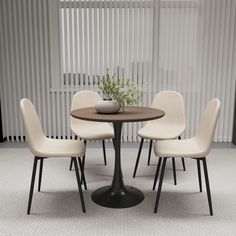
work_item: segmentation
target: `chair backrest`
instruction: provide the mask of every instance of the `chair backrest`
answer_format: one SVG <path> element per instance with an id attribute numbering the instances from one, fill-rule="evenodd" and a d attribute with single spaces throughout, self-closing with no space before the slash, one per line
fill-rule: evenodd
<path id="1" fill-rule="evenodd" d="M 98 93 L 97 93 L 93 91 L 82 91 L 78 92 L 73 96 L 71 106 L 71 111 L 77 109 L 86 107 L 90 107 L 95 106 L 96 102 L 97 102 L 102 99 L 101 98 Z M 74 118 L 71 116 L 70 117 L 72 131 L 74 126 L 75 127 L 79 125 L 83 125 L 89 122 L 91 123 L 91 121 L 87 121 Z"/>
<path id="2" fill-rule="evenodd" d="M 161 118 L 154 121 L 166 123 L 171 123 L 172 125 L 176 124 L 182 126 L 184 131 L 186 126 L 185 115 L 185 107 L 183 97 L 179 92 L 166 90 L 160 92 L 156 94 L 151 105 L 151 107 L 160 109 L 164 111 L 165 113 L 164 117 Z"/>
<path id="3" fill-rule="evenodd" d="M 201 118 L 201 120 L 198 128 L 196 134 L 196 139 L 199 144 L 200 145 L 205 149 L 206 155 L 210 152 L 212 145 L 215 131 L 219 115 L 220 106 L 220 102 L 219 99 L 215 99 L 217 98 L 213 99 L 207 104 L 207 105 L 203 115 Z"/>
<path id="4" fill-rule="evenodd" d="M 101 98 L 98 93 L 97 93 L 93 91 L 81 91 L 79 92 L 78 92 L 73 96 L 71 106 L 71 111 L 76 109 L 81 108 L 95 106 L 96 102 L 100 100 L 101 100 Z"/>
<path id="5" fill-rule="evenodd" d="M 38 115 L 33 104 L 32 103 L 29 99 L 24 98 L 20 100 L 20 105 L 23 121 L 26 132 L 26 139 L 32 152 L 34 153 L 37 149 L 38 146 L 44 141 L 46 137 L 42 129 L 41 123 L 39 119 Z"/>

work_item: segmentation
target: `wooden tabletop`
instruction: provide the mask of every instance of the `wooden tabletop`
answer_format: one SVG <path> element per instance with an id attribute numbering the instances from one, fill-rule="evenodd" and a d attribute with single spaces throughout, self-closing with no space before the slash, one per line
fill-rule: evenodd
<path id="1" fill-rule="evenodd" d="M 95 107 L 90 107 L 77 109 L 72 111 L 71 114 L 72 117 L 84 120 L 92 121 L 105 122 L 129 122 L 146 121 L 160 118 L 164 116 L 165 112 L 159 109 L 157 109 L 146 107 L 129 106 L 124 108 L 124 112 L 120 112 L 115 114 L 102 114 L 98 113 L 95 109 Z"/>

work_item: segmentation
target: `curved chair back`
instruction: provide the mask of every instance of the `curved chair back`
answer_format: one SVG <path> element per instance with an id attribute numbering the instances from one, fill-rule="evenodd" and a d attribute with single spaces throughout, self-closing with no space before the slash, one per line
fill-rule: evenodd
<path id="1" fill-rule="evenodd" d="M 101 98 L 98 93 L 97 93 L 93 91 L 79 91 L 81 92 L 77 92 L 74 96 L 73 95 L 71 107 L 71 111 L 79 108 L 90 107 L 95 105 L 97 101 L 101 100 Z"/>
<path id="2" fill-rule="evenodd" d="M 33 104 L 32 103 L 29 99 L 23 98 L 20 102 L 20 106 L 23 119 L 24 126 L 26 131 L 26 138 L 30 148 L 34 154 L 37 149 L 37 148 L 43 141 L 46 137 L 42 129 L 41 123 L 39 119 L 38 115 Z"/>
<path id="3" fill-rule="evenodd" d="M 198 143 L 204 148 L 206 153 L 208 154 L 210 152 L 212 145 L 215 131 L 219 115 L 220 106 L 220 102 L 219 99 L 215 99 L 217 98 L 213 99 L 208 103 L 204 113 L 202 117 L 198 128 L 196 134 L 196 138 Z"/>
<path id="4" fill-rule="evenodd" d="M 155 123 L 155 121 L 180 125 L 182 126 L 184 131 L 186 126 L 185 117 L 185 107 L 183 97 L 179 92 L 166 90 L 167 91 L 162 91 L 156 94 L 151 105 L 151 107 L 161 109 L 165 111 L 165 116 L 160 119 L 154 121 Z"/>
<path id="5" fill-rule="evenodd" d="M 86 107 L 90 107 L 95 106 L 96 102 L 100 100 L 101 100 L 101 98 L 97 92 L 91 91 L 81 91 L 79 92 L 78 92 L 73 96 L 71 106 L 71 111 L 77 109 Z M 71 126 L 76 126 L 80 124 L 88 123 L 89 122 L 91 123 L 91 121 L 88 121 L 77 119 L 70 116 L 71 122 Z"/>

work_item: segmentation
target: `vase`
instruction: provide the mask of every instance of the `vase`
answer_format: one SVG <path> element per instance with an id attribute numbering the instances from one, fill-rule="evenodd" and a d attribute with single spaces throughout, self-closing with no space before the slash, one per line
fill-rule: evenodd
<path id="1" fill-rule="evenodd" d="M 118 104 L 116 101 L 110 100 L 101 100 L 99 101 L 95 104 L 95 108 L 98 113 L 107 114 L 113 114 L 119 112 L 120 108 L 119 102 Z"/>

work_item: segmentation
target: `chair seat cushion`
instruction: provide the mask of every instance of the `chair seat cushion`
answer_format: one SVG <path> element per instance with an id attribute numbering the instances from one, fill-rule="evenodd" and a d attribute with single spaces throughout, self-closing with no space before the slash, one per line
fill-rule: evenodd
<path id="1" fill-rule="evenodd" d="M 143 138 L 155 140 L 159 140 L 172 139 L 176 138 L 181 135 L 185 128 L 184 126 L 180 125 L 176 125 L 158 122 L 148 122 L 145 126 L 138 131 L 138 135 Z"/>
<path id="2" fill-rule="evenodd" d="M 209 153 L 206 153 L 206 149 L 198 143 L 195 137 L 194 138 L 181 140 L 161 140 L 156 142 L 154 148 L 155 155 L 158 157 L 181 157 L 200 158 L 204 157 Z"/>
<path id="3" fill-rule="evenodd" d="M 80 157 L 84 156 L 85 152 L 85 144 L 79 140 L 63 140 L 57 139 L 45 138 L 41 143 L 36 149 L 33 154 L 36 156 L 43 157 Z"/>
<path id="4" fill-rule="evenodd" d="M 81 121 L 80 119 L 80 121 L 76 123 L 74 122 L 71 126 L 72 131 L 79 137 L 85 140 L 98 140 L 111 139 L 114 137 L 114 133 L 113 128 L 107 123 L 97 122 L 93 122 Z"/>

